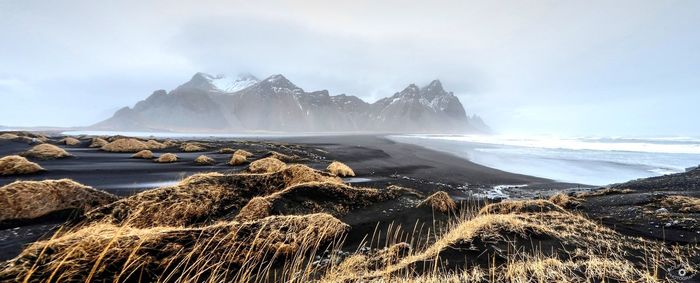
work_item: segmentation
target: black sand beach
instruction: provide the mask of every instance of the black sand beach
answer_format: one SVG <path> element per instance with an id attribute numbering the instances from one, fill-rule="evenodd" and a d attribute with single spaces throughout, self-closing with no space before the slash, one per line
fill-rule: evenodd
<path id="1" fill-rule="evenodd" d="M 0 177 L 0 186 L 19 180 L 45 180 L 66 178 L 113 194 L 123 198 L 148 190 L 174 185 L 191 175 L 207 172 L 236 173 L 245 170 L 248 164 L 233 166 L 228 164 L 232 153 L 218 153 L 221 148 L 241 149 L 253 153 L 249 160 L 260 160 L 275 151 L 294 158 L 287 163 L 299 163 L 324 172 L 331 161 L 339 160 L 354 170 L 355 176 L 343 178 L 343 182 L 359 188 L 368 187 L 386 191 L 392 186 L 401 186 L 415 191 L 378 201 L 365 203 L 363 207 L 338 216 L 339 220 L 351 227 L 344 239 L 344 252 L 352 252 L 367 243 L 369 235 L 375 243 L 390 242 L 389 230 L 401 228 L 407 237 L 430 241 L 437 241 L 428 231 L 444 228 L 454 215 L 437 213 L 432 208 L 418 206 L 427 196 L 442 190 L 460 203 L 454 214 L 474 213 L 474 209 L 502 199 L 484 199 L 495 187 L 506 186 L 510 197 L 521 199 L 546 199 L 557 193 L 563 192 L 571 197 L 574 205 L 561 204 L 572 212 L 585 216 L 624 235 L 681 245 L 698 245 L 698 212 L 683 212 L 684 207 L 668 207 L 666 197 L 671 195 L 698 196 L 695 186 L 700 183 L 700 171 L 641 180 L 612 186 L 602 194 L 592 186 L 555 182 L 550 180 L 506 172 L 476 164 L 459 157 L 413 145 L 395 142 L 381 136 L 361 135 L 228 139 L 217 138 L 177 139 L 177 143 L 197 142 L 206 145 L 202 151 L 185 153 L 179 146 L 153 150 L 155 157 L 165 153 L 176 153 L 179 161 L 171 163 L 158 163 L 148 160 L 131 158 L 132 153 L 115 153 L 89 147 L 91 137 L 78 137 L 81 143 L 74 145 L 57 144 L 62 136 L 54 135 L 47 141 L 66 149 L 73 157 L 49 160 L 30 158 L 47 170 L 32 174 Z M 16 256 L 26 245 L 49 236 L 65 222 L 83 221 L 84 212 L 68 211 L 55 212 L 39 218 L 0 222 L 0 260 L 7 260 Z M 34 146 L 23 140 L 0 140 L 0 156 L 21 154 Z M 464 263 L 463 251 L 445 252 L 450 268 Z M 315 196 L 311 194 L 294 201 L 319 201 L 336 205 L 346 200 Z M 206 155 L 215 159 L 214 165 L 198 165 L 193 160 L 200 155 Z M 475 255 L 479 264 L 488 264 L 488 259 Z M 558 240 L 545 244 L 558 249 Z M 235 214 L 218 216 L 229 220 Z M 351 203 L 364 200 L 347 200 Z"/>
<path id="2" fill-rule="evenodd" d="M 40 180 L 68 178 L 80 183 L 121 196 L 126 196 L 146 190 L 173 184 L 193 174 L 204 172 L 220 172 L 229 173 L 241 171 L 246 166 L 231 166 L 226 164 L 231 154 L 218 153 L 218 148 L 229 147 L 255 152 L 258 159 L 270 150 L 299 155 L 306 158 L 300 162 L 316 169 L 324 169 L 329 160 L 339 160 L 349 165 L 357 173 L 356 177 L 344 179 L 348 182 L 363 186 L 381 188 L 394 184 L 414 189 L 427 194 L 440 190 L 446 191 L 459 200 L 470 198 L 470 193 L 485 191 L 496 185 L 510 185 L 529 184 L 528 189 L 523 191 L 523 195 L 547 195 L 558 191 L 582 186 L 574 184 L 557 183 L 545 179 L 510 173 L 482 166 L 458 157 L 412 145 L 394 142 L 380 136 L 364 135 L 348 135 L 343 136 L 320 136 L 253 139 L 198 139 L 211 145 L 208 150 L 199 152 L 182 152 L 176 148 L 153 151 L 156 155 L 169 152 L 176 153 L 180 159 L 174 163 L 161 164 L 146 160 L 130 158 L 133 153 L 116 153 L 103 151 L 98 148 L 89 148 L 89 139 L 82 139 L 81 144 L 73 146 L 60 145 L 74 156 L 69 158 L 36 161 L 48 171 L 29 175 L 11 176 L 0 176 L 0 186 L 19 180 Z M 0 259 L 8 259 L 17 254 L 23 245 L 39 238 L 64 220 L 65 214 L 24 223 L 23 229 L 30 232 L 17 231 L 15 227 L 1 227 L 0 236 L 4 240 L 0 250 Z M 0 156 L 20 154 L 33 146 L 23 142 L 0 140 Z M 371 214 L 355 219 L 344 219 L 350 222 L 368 222 L 365 228 L 372 231 L 377 221 L 391 220 L 397 216 L 387 214 L 370 222 L 378 214 Z M 196 157 L 203 154 L 218 160 L 215 165 L 201 166 L 192 162 Z M 377 212 L 392 211 L 399 207 L 376 207 Z M 404 225 L 414 225 L 415 217 L 407 217 Z M 62 138 L 58 135 L 53 141 Z"/>

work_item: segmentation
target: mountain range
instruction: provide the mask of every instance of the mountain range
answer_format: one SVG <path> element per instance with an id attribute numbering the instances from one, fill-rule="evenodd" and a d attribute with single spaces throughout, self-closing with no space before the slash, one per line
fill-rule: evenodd
<path id="1" fill-rule="evenodd" d="M 307 92 L 279 74 L 260 80 L 248 73 L 235 78 L 197 73 L 189 81 L 168 92 L 164 90 L 157 90 L 147 98 L 137 103 L 133 108 L 125 107 L 119 110 L 110 118 L 90 127 L 94 129 L 110 130 L 177 131 L 183 132 L 230 131 L 320 132 L 381 132 L 404 133 L 448 133 L 485 132 L 490 131 L 479 116 L 467 115 L 459 99 L 451 92 L 445 91 L 440 81 L 436 80 L 421 88 L 412 83 L 401 91 L 372 103 L 368 103 L 357 97 L 343 94 L 331 96 L 327 90 Z"/>

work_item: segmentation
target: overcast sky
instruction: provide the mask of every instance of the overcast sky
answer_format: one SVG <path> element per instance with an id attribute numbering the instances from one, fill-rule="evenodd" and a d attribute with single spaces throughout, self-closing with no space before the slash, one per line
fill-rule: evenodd
<path id="1" fill-rule="evenodd" d="M 333 94 L 352 94 L 371 102 L 400 90 L 410 83 L 422 85 L 437 78 L 462 101 L 468 113 L 477 113 L 498 132 L 520 134 L 590 135 L 603 136 L 700 135 L 700 1 L 461 1 L 325 1 L 62 1 L 0 0 L 0 125 L 21 126 L 76 126 L 92 124 L 108 117 L 121 106 L 131 106 L 157 89 L 173 89 L 198 71 L 229 74 L 249 72 L 261 78 L 280 72 L 305 90 L 327 89 Z"/>

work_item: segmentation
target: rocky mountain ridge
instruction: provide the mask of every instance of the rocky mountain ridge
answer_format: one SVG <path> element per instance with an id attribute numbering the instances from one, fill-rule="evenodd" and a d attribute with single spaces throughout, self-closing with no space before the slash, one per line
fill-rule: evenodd
<path id="1" fill-rule="evenodd" d="M 183 131 L 266 131 L 289 132 L 369 132 L 420 133 L 442 133 L 485 132 L 489 129 L 477 115 L 468 116 L 458 98 L 451 92 L 445 91 L 440 81 L 436 79 L 423 88 L 412 84 L 391 96 L 381 99 L 374 103 L 368 103 L 357 97 L 343 94 L 331 96 L 327 90 L 307 92 L 279 74 L 260 80 L 249 74 L 232 79 L 221 75 L 215 76 L 198 72 L 189 81 L 168 92 L 164 90 L 157 90 L 144 100 L 137 103 L 133 108 L 125 107 L 117 111 L 111 118 L 95 124 L 90 128 L 108 130 Z"/>

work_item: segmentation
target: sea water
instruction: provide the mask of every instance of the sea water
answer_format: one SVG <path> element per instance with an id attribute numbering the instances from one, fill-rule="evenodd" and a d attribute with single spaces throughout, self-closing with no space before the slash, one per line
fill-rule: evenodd
<path id="1" fill-rule="evenodd" d="M 478 164 L 510 172 L 546 178 L 558 181 L 592 185 L 604 185 L 659 175 L 683 172 L 689 167 L 700 165 L 700 139 L 687 137 L 625 138 L 619 137 L 611 138 L 589 137 L 564 138 L 554 137 L 526 137 L 499 135 L 394 135 L 388 137 L 394 141 L 414 144 L 428 148 L 453 154 L 467 159 Z"/>

